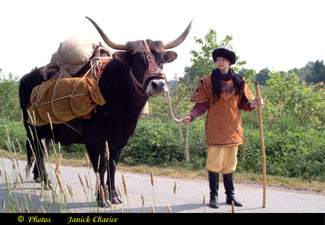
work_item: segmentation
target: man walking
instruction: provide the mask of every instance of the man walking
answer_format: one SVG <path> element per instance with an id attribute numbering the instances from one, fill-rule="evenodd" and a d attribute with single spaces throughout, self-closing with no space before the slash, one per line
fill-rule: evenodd
<path id="1" fill-rule="evenodd" d="M 183 123 L 186 124 L 193 121 L 194 119 L 208 111 L 206 119 L 207 168 L 208 172 L 210 192 L 210 207 L 215 208 L 219 207 L 218 195 L 219 183 L 219 172 L 223 173 L 223 179 L 225 190 L 227 204 L 232 204 L 232 200 L 235 206 L 243 206 L 235 197 L 233 178 L 233 172 L 236 170 L 238 146 L 243 143 L 243 130 L 241 126 L 242 123 L 239 110 L 252 111 L 257 106 L 263 104 L 263 99 L 254 97 L 244 79 L 238 75 L 229 67 L 236 63 L 236 56 L 234 52 L 225 48 L 217 48 L 212 53 L 212 57 L 216 64 L 217 68 L 213 70 L 211 75 L 206 76 L 202 78 L 195 92 L 190 101 L 196 103 L 192 110 L 191 114 L 183 117 Z M 253 102 L 248 101 L 255 99 Z"/>

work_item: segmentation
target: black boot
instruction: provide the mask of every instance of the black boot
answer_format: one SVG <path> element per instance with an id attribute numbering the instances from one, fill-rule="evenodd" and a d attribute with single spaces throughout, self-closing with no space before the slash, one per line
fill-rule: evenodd
<path id="1" fill-rule="evenodd" d="M 219 186 L 219 173 L 216 173 L 208 171 L 209 180 L 210 194 L 210 207 L 213 208 L 219 208 L 218 194 Z"/>
<path id="2" fill-rule="evenodd" d="M 224 188 L 225 186 L 226 202 L 228 204 L 232 204 L 232 201 L 234 201 L 234 205 L 240 207 L 244 206 L 237 200 L 236 200 L 234 191 L 233 176 L 233 172 L 228 174 L 223 174 Z"/>

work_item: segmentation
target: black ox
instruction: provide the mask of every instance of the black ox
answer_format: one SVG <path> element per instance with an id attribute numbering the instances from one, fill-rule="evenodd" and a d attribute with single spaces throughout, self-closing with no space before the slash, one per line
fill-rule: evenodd
<path id="1" fill-rule="evenodd" d="M 107 64 L 99 81 L 99 88 L 107 103 L 102 106 L 98 106 L 91 116 L 91 119 L 81 119 L 77 118 L 68 122 L 70 126 L 63 124 L 53 125 L 53 132 L 49 125 L 36 127 L 32 127 L 27 123 L 28 117 L 27 108 L 30 96 L 33 88 L 45 81 L 42 75 L 41 68 L 35 69 L 23 77 L 20 81 L 19 91 L 20 103 L 24 119 L 24 125 L 27 132 L 28 140 L 26 141 L 28 168 L 32 167 L 33 159 L 33 155 L 35 155 L 34 180 L 49 183 L 48 175 L 45 168 L 44 153 L 44 147 L 34 137 L 38 136 L 38 140 L 45 139 L 46 146 L 49 144 L 54 135 L 55 142 L 59 142 L 64 145 L 68 145 L 76 143 L 83 143 L 86 147 L 95 172 L 99 172 L 100 183 L 104 188 L 105 183 L 104 176 L 107 169 L 109 171 L 106 183 L 111 190 L 109 195 L 102 199 L 101 194 L 97 193 L 97 204 L 102 207 L 110 203 L 117 204 L 121 202 L 115 187 L 115 172 L 121 150 L 125 147 L 129 138 L 134 132 L 141 111 L 150 96 L 157 96 L 163 93 L 167 88 L 164 77 L 163 70 L 163 64 L 171 62 L 176 59 L 177 55 L 175 52 L 165 50 L 177 47 L 185 40 L 191 28 L 191 22 L 181 35 L 173 41 L 166 43 L 159 41 L 146 40 L 150 50 L 144 46 L 145 41 L 136 41 L 119 44 L 112 42 L 94 21 L 88 18 L 96 28 L 105 42 L 112 48 L 120 51 L 115 52 L 111 61 Z M 109 145 L 109 149 L 110 157 L 107 166 L 107 161 L 105 157 L 105 140 Z M 54 74 L 47 74 L 47 79 L 51 77 Z M 33 138 L 30 132 L 33 132 Z"/>

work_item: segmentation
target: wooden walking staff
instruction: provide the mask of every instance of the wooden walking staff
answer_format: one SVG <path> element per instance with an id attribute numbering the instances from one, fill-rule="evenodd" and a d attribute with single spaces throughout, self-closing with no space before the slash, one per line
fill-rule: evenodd
<path id="1" fill-rule="evenodd" d="M 266 156 L 264 142 L 263 132 L 262 115 L 262 107 L 260 104 L 258 107 L 259 131 L 260 137 L 261 150 L 262 152 L 263 168 L 263 206 L 261 207 L 265 208 L 266 206 Z M 257 97 L 260 98 L 261 98 L 259 86 L 259 82 L 255 82 L 256 92 Z"/>

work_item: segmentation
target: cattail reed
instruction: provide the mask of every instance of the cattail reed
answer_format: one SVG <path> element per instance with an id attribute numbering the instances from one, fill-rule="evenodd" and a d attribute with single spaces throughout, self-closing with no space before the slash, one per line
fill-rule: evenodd
<path id="1" fill-rule="evenodd" d="M 87 167 L 89 167 L 90 163 L 89 158 L 87 153 L 85 153 L 85 158 Z"/>
<path id="2" fill-rule="evenodd" d="M 6 202 L 3 196 L 2 199 L 2 208 L 4 211 L 6 204 Z"/>
<path id="3" fill-rule="evenodd" d="M 44 189 L 45 188 L 41 187 L 40 198 L 40 200 L 42 200 L 44 193 Z"/>
<path id="4" fill-rule="evenodd" d="M 101 159 L 101 155 L 100 154 L 98 158 L 97 171 L 99 171 L 100 163 Z"/>
<path id="5" fill-rule="evenodd" d="M 16 189 L 18 185 L 18 178 L 16 178 L 14 186 L 14 189 Z"/>
<path id="6" fill-rule="evenodd" d="M 20 182 L 19 186 L 20 184 L 20 191 L 23 192 L 23 186 Z"/>
<path id="7" fill-rule="evenodd" d="M 58 173 L 56 173 L 57 180 L 60 188 L 61 192 L 64 192 L 63 185 L 60 177 Z"/>
<path id="8" fill-rule="evenodd" d="M 51 195 L 52 193 L 52 198 L 54 205 L 56 202 L 55 198 L 56 199 L 54 192 L 52 190 Z"/>
<path id="9" fill-rule="evenodd" d="M 126 181 L 124 176 L 122 173 L 122 181 L 124 189 L 124 192 L 126 196 L 128 195 L 128 191 Z"/>
<path id="10" fill-rule="evenodd" d="M 166 206 L 169 213 L 172 213 L 172 211 L 168 205 Z"/>
<path id="11" fill-rule="evenodd" d="M 53 132 L 53 126 L 51 118 L 49 114 L 49 112 L 47 112 L 48 118 L 49 118 L 50 126 L 50 127 Z"/>
<path id="12" fill-rule="evenodd" d="M 84 184 L 80 175 L 81 174 L 78 174 L 81 185 L 84 187 Z"/>
<path id="13" fill-rule="evenodd" d="M 173 192 L 175 196 L 176 194 L 177 188 L 177 184 L 175 180 Z"/>
<path id="14" fill-rule="evenodd" d="M 19 153 L 22 153 L 22 150 L 19 142 L 17 138 L 16 139 L 17 144 L 19 151 Z"/>
<path id="15" fill-rule="evenodd" d="M 106 153 L 105 158 L 106 156 L 106 160 L 109 160 L 110 155 L 109 152 L 109 148 L 108 143 L 109 142 L 105 141 L 105 149 Z"/>
<path id="16" fill-rule="evenodd" d="M 48 152 L 46 144 L 45 139 L 41 139 L 41 141 L 45 154 L 45 155 L 48 161 L 49 155 L 48 157 Z"/>
<path id="17" fill-rule="evenodd" d="M 21 183 L 24 184 L 23 178 L 20 172 L 18 172 L 18 174 L 20 178 Z"/>
<path id="18" fill-rule="evenodd" d="M 174 182 L 173 195 L 174 193 L 173 198 L 173 206 L 172 207 L 174 211 L 174 206 L 176 191 L 177 193 L 177 185 L 176 181 Z"/>
<path id="19" fill-rule="evenodd" d="M 29 190 L 28 193 L 28 197 L 30 202 L 32 202 L 32 198 Z"/>
<path id="20" fill-rule="evenodd" d="M 151 183 L 153 187 L 154 185 L 154 175 L 152 169 L 151 171 Z"/>
<path id="21" fill-rule="evenodd" d="M 32 139 L 33 142 L 34 140 L 34 136 L 32 131 L 31 126 L 28 126 Z"/>
<path id="22" fill-rule="evenodd" d="M 90 187 L 88 179 L 86 174 L 85 173 L 85 178 L 87 187 L 90 191 Z"/>
<path id="23" fill-rule="evenodd" d="M 72 189 L 70 185 L 67 185 L 68 190 L 71 197 L 73 200 L 74 195 Z"/>
<path id="24" fill-rule="evenodd" d="M 29 119 L 31 120 L 32 124 L 35 124 L 34 120 L 33 122 L 33 117 L 31 116 L 30 111 L 27 111 Z"/>
<path id="25" fill-rule="evenodd" d="M 106 196 L 110 196 L 108 185 L 105 185 L 105 192 Z"/>
<path id="26" fill-rule="evenodd" d="M 44 210 L 43 206 L 41 206 L 41 211 L 42 213 L 46 213 L 45 208 Z"/>
<path id="27" fill-rule="evenodd" d="M 36 126 L 36 120 L 35 111 L 31 112 L 33 113 L 33 125 Z"/>
<path id="28" fill-rule="evenodd" d="M 0 167 L 0 176 L 2 176 L 2 171 Z"/>
<path id="29" fill-rule="evenodd" d="M 29 169 L 28 164 L 25 169 L 25 174 L 26 172 L 25 176 L 26 174 L 26 179 L 28 179 L 29 175 L 29 171 L 30 167 Z"/>
<path id="30" fill-rule="evenodd" d="M 144 212 L 144 208 L 145 202 L 143 194 L 141 195 L 142 205 L 142 214 Z"/>
<path id="31" fill-rule="evenodd" d="M 58 173 L 56 173 L 57 180 L 60 188 L 60 190 L 64 197 L 65 202 L 67 202 L 66 196 L 63 186 L 61 179 Z"/>
<path id="32" fill-rule="evenodd" d="M 102 185 L 100 185 L 100 192 L 102 200 L 103 201 L 106 208 L 108 207 L 108 206 L 105 199 L 107 199 L 105 197 L 104 190 Z"/>
<path id="33" fill-rule="evenodd" d="M 122 196 L 122 193 L 120 188 L 117 184 L 117 189 L 119 196 L 123 197 Z"/>
<path id="34" fill-rule="evenodd" d="M 203 204 L 205 207 L 206 203 L 206 197 L 207 196 L 203 195 Z"/>
<path id="35" fill-rule="evenodd" d="M 152 187 L 153 197 L 154 206 L 153 207 L 157 206 L 156 205 L 155 197 L 154 188 L 154 175 L 152 170 L 150 170 L 151 172 L 151 183 Z"/>
<path id="36" fill-rule="evenodd" d="M 99 195 L 100 193 L 100 181 L 99 174 L 97 171 L 96 176 L 96 190 Z"/>
<path id="37" fill-rule="evenodd" d="M 156 213 L 155 208 L 156 207 L 152 206 L 152 213 Z"/>
<path id="38" fill-rule="evenodd" d="M 58 157 L 55 170 L 55 174 L 60 174 L 60 167 L 61 159 L 61 155 L 59 152 Z"/>
<path id="39" fill-rule="evenodd" d="M 235 208 L 234 201 L 232 201 L 232 213 L 235 213 Z"/>
<path id="40" fill-rule="evenodd" d="M 204 193 L 203 195 L 203 200 L 204 214 L 206 211 L 206 197 Z"/>

